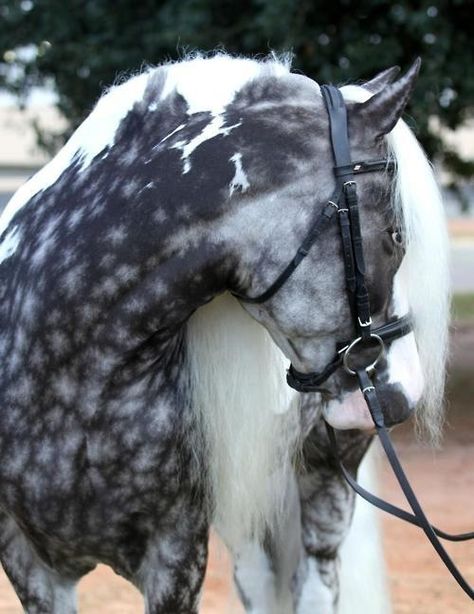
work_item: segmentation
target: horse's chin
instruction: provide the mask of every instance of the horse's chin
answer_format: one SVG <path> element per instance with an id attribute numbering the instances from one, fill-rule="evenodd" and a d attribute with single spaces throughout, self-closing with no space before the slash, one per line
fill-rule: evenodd
<path id="1" fill-rule="evenodd" d="M 353 429 L 357 429 L 367 431 L 373 430 L 374 424 L 365 400 L 361 392 L 358 390 L 347 395 L 342 403 L 336 400 L 330 400 L 323 408 L 323 414 L 325 419 L 333 428 L 342 430 Z"/>
<path id="2" fill-rule="evenodd" d="M 355 429 L 366 431 L 372 431 L 375 427 L 367 404 L 360 389 L 348 394 L 342 402 L 334 399 L 327 402 L 323 407 L 323 414 L 325 419 L 333 428 L 342 430 Z M 400 385 L 380 384 L 377 388 L 386 426 L 390 427 L 403 422 L 412 414 L 414 407 L 402 391 Z"/>

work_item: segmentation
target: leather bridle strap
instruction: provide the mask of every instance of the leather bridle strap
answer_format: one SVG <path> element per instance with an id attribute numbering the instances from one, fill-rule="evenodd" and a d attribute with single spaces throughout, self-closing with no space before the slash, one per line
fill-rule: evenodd
<path id="1" fill-rule="evenodd" d="M 334 214 L 337 209 L 331 200 L 324 208 L 318 217 L 298 248 L 293 258 L 272 284 L 261 294 L 255 297 L 249 297 L 236 292 L 231 293 L 238 299 L 248 303 L 256 304 L 265 302 L 275 294 L 284 284 L 307 255 L 316 240 L 327 227 Z"/>
<path id="2" fill-rule="evenodd" d="M 334 173 L 340 198 L 337 202 L 345 270 L 346 284 L 353 319 L 360 336 L 363 340 L 369 340 L 371 333 L 371 320 L 369 296 L 365 280 L 365 268 L 356 184 L 354 180 L 353 166 L 351 162 L 351 151 L 347 127 L 347 112 L 345 102 L 339 89 L 330 85 L 321 85 L 321 92 L 329 117 L 330 136 L 334 160 Z"/>
<path id="3" fill-rule="evenodd" d="M 378 399 L 375 385 L 365 369 L 357 371 L 360 388 L 363 393 L 376 428 L 379 439 L 398 482 L 413 513 L 413 515 L 373 495 L 359 485 L 341 461 L 334 429 L 326 423 L 327 430 L 333 454 L 336 459 L 345 479 L 354 490 L 367 501 L 380 509 L 421 528 L 431 543 L 445 565 L 458 584 L 470 598 L 474 600 L 474 591 L 461 574 L 437 537 L 451 541 L 465 541 L 474 539 L 474 533 L 468 533 L 453 535 L 444 532 L 431 525 L 418 501 L 401 465 L 387 431 L 384 422 L 383 412 Z"/>
<path id="4" fill-rule="evenodd" d="M 320 392 L 322 384 L 339 368 L 343 365 L 343 360 L 344 354 L 352 343 L 350 340 L 338 345 L 339 346 L 334 357 L 321 372 L 315 372 L 305 373 L 297 371 L 291 364 L 287 373 L 287 383 L 296 390 L 303 393 L 312 392 Z M 412 329 L 411 315 L 407 315 L 396 319 L 372 330 L 372 334 L 374 334 L 381 338 L 384 343 L 388 343 L 409 333 Z"/>
<path id="5" fill-rule="evenodd" d="M 328 436 L 331 446 L 331 450 L 338 463 L 339 468 L 344 477 L 354 491 L 371 504 L 379 509 L 413 525 L 421 528 L 420 522 L 416 516 L 384 500 L 369 492 L 358 483 L 341 461 L 335 433 L 335 429 L 326 422 L 325 424 Z M 443 539 L 454 542 L 468 541 L 474 538 L 474 532 L 459 534 L 449 534 L 431 525 L 437 536 Z"/>

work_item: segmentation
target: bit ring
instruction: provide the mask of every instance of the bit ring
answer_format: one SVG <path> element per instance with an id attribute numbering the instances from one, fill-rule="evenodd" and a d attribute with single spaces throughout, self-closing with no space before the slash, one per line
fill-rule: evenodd
<path id="1" fill-rule="evenodd" d="M 384 343 L 381 337 L 377 334 L 371 333 L 370 340 L 376 341 L 378 345 L 378 354 L 374 360 L 370 364 L 363 368 L 369 373 L 373 371 L 381 359 L 384 354 Z M 358 337 L 348 346 L 344 353 L 343 358 L 343 366 L 347 373 L 351 375 L 356 375 L 357 372 L 351 366 L 349 361 L 351 350 L 352 352 L 362 340 L 362 337 Z"/>

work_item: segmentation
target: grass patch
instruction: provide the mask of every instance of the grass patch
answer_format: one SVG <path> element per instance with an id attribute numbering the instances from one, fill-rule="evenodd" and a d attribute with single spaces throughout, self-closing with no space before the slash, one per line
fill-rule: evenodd
<path id="1" fill-rule="evenodd" d="M 466 293 L 464 294 L 454 294 L 452 302 L 452 314 L 454 320 L 474 320 L 474 293 Z"/>

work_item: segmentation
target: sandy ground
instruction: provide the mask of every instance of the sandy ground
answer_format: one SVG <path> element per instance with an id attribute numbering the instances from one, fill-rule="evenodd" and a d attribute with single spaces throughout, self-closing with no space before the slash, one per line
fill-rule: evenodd
<path id="1" fill-rule="evenodd" d="M 437 451 L 419 444 L 413 435 L 413 430 L 408 424 L 393 432 L 399 455 L 420 501 L 432 523 L 450 533 L 460 533 L 474 531 L 474 326 L 459 324 L 453 332 L 451 346 L 452 350 L 451 375 L 448 384 L 448 410 L 444 441 L 441 449 Z M 419 529 L 383 515 L 384 542 L 395 614 L 466 614 L 474 611 L 474 607 L 449 574 Z M 474 547 L 471 542 L 456 543 L 444 542 L 448 551 L 469 583 L 474 587 Z M 404 507 L 403 499 L 385 462 L 380 473 L 384 495 L 394 503 Z"/>
<path id="2" fill-rule="evenodd" d="M 441 450 L 435 452 L 415 440 L 411 424 L 394 431 L 394 439 L 404 466 L 425 510 L 433 523 L 449 532 L 465 532 L 474 530 L 474 413 L 472 406 L 474 395 L 474 327 L 460 325 L 453 334 L 453 357 L 452 370 L 457 374 L 450 379 L 448 420 L 445 439 Z M 397 520 L 383 516 L 384 542 L 394 614 L 466 614 L 474 610 L 472 605 L 449 575 L 419 530 Z M 142 599 L 136 590 L 106 567 L 100 566 L 79 584 L 80 614 L 133 614 L 142 612 Z M 214 537 L 211 541 L 210 557 L 201 610 L 202 614 L 235 614 L 243 612 L 236 600 L 231 581 L 230 563 L 224 549 Z M 474 547 L 468 543 L 448 544 L 448 550 L 470 583 L 474 585 Z M 0 614 L 21 614 L 21 607 L 5 577 L 0 570 Z M 395 503 L 404 506 L 403 500 L 386 463 L 381 460 L 380 475 L 383 495 Z"/>

